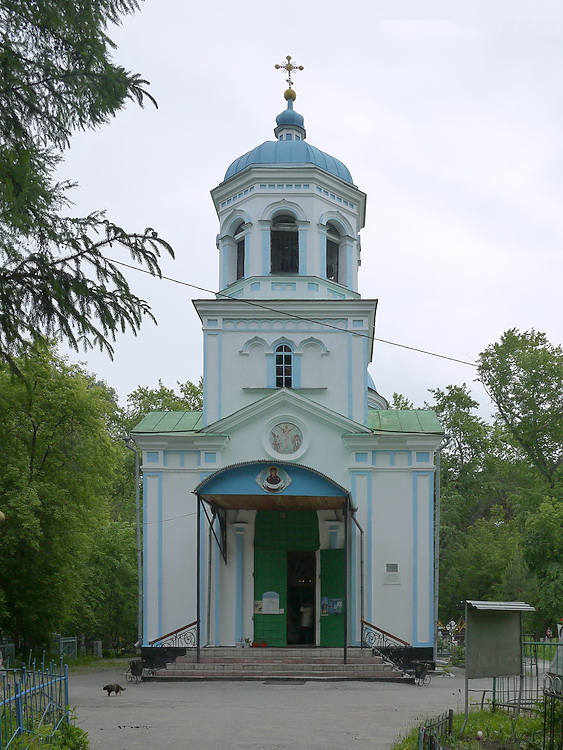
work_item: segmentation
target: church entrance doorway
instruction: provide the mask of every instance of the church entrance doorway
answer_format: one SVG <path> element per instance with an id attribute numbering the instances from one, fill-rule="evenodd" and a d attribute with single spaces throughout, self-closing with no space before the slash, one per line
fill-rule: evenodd
<path id="1" fill-rule="evenodd" d="M 316 557 L 320 545 L 318 515 L 316 511 L 301 510 L 281 511 L 257 511 L 255 527 L 254 548 L 254 640 L 276 647 L 285 646 L 314 645 L 317 618 L 316 603 L 317 570 Z"/>
<path id="2" fill-rule="evenodd" d="M 287 556 L 287 646 L 296 645 L 311 646 L 315 645 L 316 602 L 316 553 L 312 551 L 288 551 Z"/>

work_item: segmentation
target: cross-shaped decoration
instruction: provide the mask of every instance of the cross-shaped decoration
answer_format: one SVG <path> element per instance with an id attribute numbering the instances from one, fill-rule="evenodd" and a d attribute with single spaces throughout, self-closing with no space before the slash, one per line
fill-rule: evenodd
<path id="1" fill-rule="evenodd" d="M 288 75 L 287 82 L 290 90 L 292 87 L 293 82 L 291 77 L 292 71 L 297 70 L 301 71 L 305 68 L 302 66 L 296 66 L 291 62 L 292 58 L 289 54 L 286 58 L 286 63 L 281 65 L 276 63 L 275 69 L 282 69 L 287 71 Z"/>

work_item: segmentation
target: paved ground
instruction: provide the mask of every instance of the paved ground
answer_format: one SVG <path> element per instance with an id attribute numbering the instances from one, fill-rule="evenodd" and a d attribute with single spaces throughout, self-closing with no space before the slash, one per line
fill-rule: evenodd
<path id="1" fill-rule="evenodd" d="M 460 712 L 464 705 L 464 681 L 462 672 L 455 670 L 455 676 L 433 676 L 431 686 L 376 683 L 317 683 L 268 685 L 261 682 L 145 683 L 136 685 L 125 682 L 124 667 L 70 674 L 70 702 L 75 707 L 79 725 L 89 732 L 92 750 L 141 750 L 174 748 L 180 750 L 337 750 L 386 750 L 411 727 L 426 717 L 434 716 L 450 708 Z M 109 697 L 102 689 L 104 684 L 117 682 L 128 688 L 124 694 Z M 490 687 L 489 681 L 472 681 L 471 688 Z"/>

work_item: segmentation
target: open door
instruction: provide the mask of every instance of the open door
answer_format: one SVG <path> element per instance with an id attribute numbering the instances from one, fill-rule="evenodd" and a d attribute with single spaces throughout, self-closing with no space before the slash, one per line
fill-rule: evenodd
<path id="1" fill-rule="evenodd" d="M 321 612 L 320 623 L 320 646 L 325 647 L 344 647 L 346 609 L 345 560 L 345 549 L 325 549 L 320 551 Z"/>

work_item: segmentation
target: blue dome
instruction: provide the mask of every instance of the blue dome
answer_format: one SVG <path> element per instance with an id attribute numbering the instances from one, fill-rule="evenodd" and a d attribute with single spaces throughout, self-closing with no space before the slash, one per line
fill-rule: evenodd
<path id="1" fill-rule="evenodd" d="M 274 132 L 278 140 L 265 142 L 237 159 L 229 167 L 223 179 L 227 180 L 250 167 L 259 165 L 280 166 L 314 165 L 352 185 L 353 179 L 348 169 L 342 162 L 317 148 L 304 142 L 306 135 L 303 116 L 298 113 L 293 109 L 294 91 L 290 89 L 284 93 L 287 103 L 287 108 L 276 117 L 276 126 Z"/>
<path id="2" fill-rule="evenodd" d="M 276 122 L 277 126 L 296 126 L 304 129 L 304 117 L 295 111 L 291 100 L 290 100 L 286 109 L 276 117 Z"/>
<path id="3" fill-rule="evenodd" d="M 335 176 L 353 185 L 353 180 L 349 170 L 342 162 L 317 148 L 303 141 L 294 140 L 284 141 L 267 141 L 235 160 L 229 167 L 225 175 L 225 181 L 251 166 L 262 165 L 307 165 L 312 164 Z M 293 110 L 286 110 L 283 115 Z"/>

